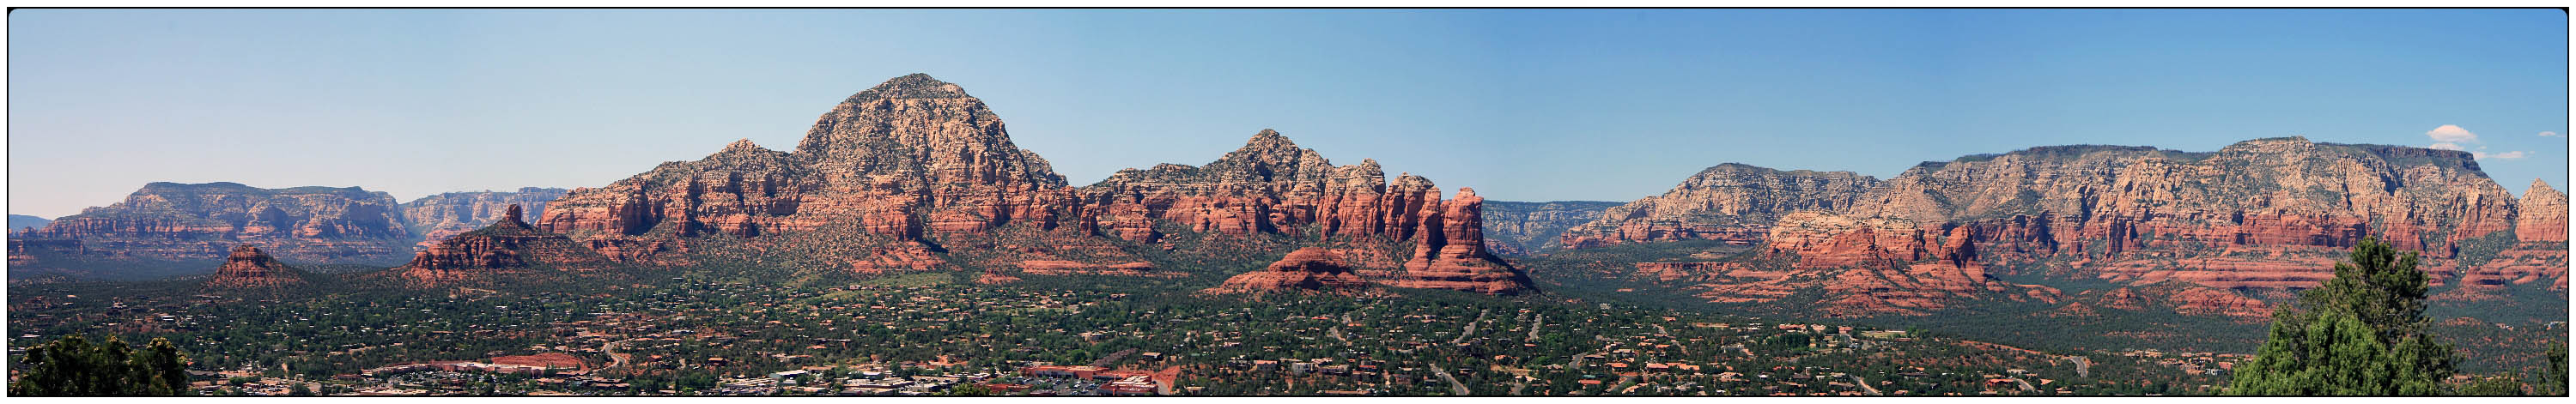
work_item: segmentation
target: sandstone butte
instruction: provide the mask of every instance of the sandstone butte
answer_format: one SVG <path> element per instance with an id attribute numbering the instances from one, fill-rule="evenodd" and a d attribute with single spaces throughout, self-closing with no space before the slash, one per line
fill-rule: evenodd
<path id="1" fill-rule="evenodd" d="M 543 205 L 561 196 L 568 190 L 557 188 L 524 187 L 512 192 L 483 191 L 479 192 L 452 192 L 433 195 L 402 203 L 399 207 L 408 227 L 418 240 L 417 248 L 425 248 L 455 235 L 480 228 L 501 219 L 507 206 L 524 206 L 528 217 L 543 217 Z"/>
<path id="2" fill-rule="evenodd" d="M 1354 291 L 1371 284 L 1354 272 L 1339 254 L 1330 249 L 1321 247 L 1308 247 L 1291 252 L 1281 260 L 1271 264 L 1263 270 L 1241 274 L 1228 279 L 1222 284 L 1207 291 L 1218 293 L 1262 293 L 1276 291 Z"/>
<path id="3" fill-rule="evenodd" d="M 205 286 L 209 288 L 274 288 L 298 285 L 306 282 L 305 273 L 283 264 L 253 245 L 244 244 L 233 247 L 225 263 L 218 268 Z"/>
<path id="4" fill-rule="evenodd" d="M 41 248 L 69 253 L 177 261 L 225 259 L 236 244 L 259 244 L 269 253 L 300 262 L 398 262 L 407 251 L 411 236 L 391 195 L 356 188 L 304 187 L 277 189 L 263 189 L 227 182 L 192 184 L 153 182 L 129 195 L 124 201 L 59 219 L 39 229 L 11 233 L 12 249 Z"/>
<path id="5" fill-rule="evenodd" d="M 1747 263 L 1686 268 L 1642 265 L 1638 269 L 1658 277 L 1721 279 L 1702 286 L 1719 299 L 1758 299 L 1816 286 L 1851 312 L 1912 314 L 1931 302 L 1909 301 L 1927 295 L 1954 299 L 1996 295 L 2035 298 L 2048 294 L 1984 277 L 1981 267 L 2039 268 L 2051 275 L 2102 278 L 2142 285 L 2178 280 L 2199 288 L 2174 291 L 2175 305 L 2206 313 L 2259 317 L 2266 309 L 2226 289 L 2300 288 L 2331 277 L 2331 263 L 2361 238 L 2377 237 L 2404 249 L 2423 251 L 2435 281 L 2488 285 L 2537 283 L 2565 291 L 2565 196 L 2539 183 L 2520 202 L 2485 176 L 2466 152 L 2393 146 L 2317 143 L 2294 137 L 2244 141 L 2208 154 L 2116 146 L 2055 146 L 1921 164 L 1858 195 L 1846 206 L 1785 214 L 1772 224 L 1759 256 L 1792 263 L 1773 266 L 1793 274 L 1730 278 L 1724 274 L 1758 266 Z M 1764 283 L 1759 280 L 1812 273 L 1836 280 L 1818 286 Z M 2461 251 L 2501 249 L 2483 265 L 2463 269 Z"/>
<path id="6" fill-rule="evenodd" d="M 1525 275 L 1483 251 L 1479 217 L 1481 199 L 1462 189 L 1459 199 L 1446 202 L 1429 180 L 1405 174 L 1389 183 L 1375 161 L 1337 167 L 1312 150 L 1299 148 L 1275 131 L 1263 130 L 1242 148 L 1202 167 L 1170 164 L 1122 171 L 1095 185 L 1072 188 L 1041 157 L 1013 145 L 999 116 L 958 86 L 914 73 L 848 97 L 819 118 L 793 152 L 770 151 L 744 139 L 700 160 L 669 163 L 603 187 L 576 189 L 548 204 L 537 229 L 562 235 L 618 261 L 642 264 L 685 264 L 704 254 L 751 257 L 801 266 L 834 268 L 863 273 L 944 269 L 956 264 L 1016 269 L 1024 274 L 1163 275 L 1140 251 L 1186 248 L 1173 254 L 1243 254 L 1220 246 L 1241 246 L 1277 255 L 1300 244 L 1325 245 L 1378 259 L 1364 263 L 1371 281 L 1380 285 L 1508 293 L 1529 289 Z M 1197 241 L 1190 247 L 1165 243 L 1178 231 Z"/>
<path id="7" fill-rule="evenodd" d="M 1799 211 L 1830 210 L 1848 206 L 1859 195 L 1880 182 L 1874 178 L 1845 171 L 1821 172 L 1804 170 L 1786 171 L 1727 162 L 1696 173 L 1662 195 L 1641 199 L 1603 211 L 1598 219 L 1573 227 L 1560 235 L 1559 243 L 1570 248 L 1588 248 L 1623 243 L 1696 239 L 1717 240 L 1740 245 L 1760 244 L 1768 235 L 1768 228 L 1783 215 Z"/>
<path id="8" fill-rule="evenodd" d="M 428 287 L 501 281 L 523 277 L 545 277 L 536 270 L 562 272 L 594 271 L 609 268 L 614 263 L 610 259 L 565 236 L 540 230 L 524 221 L 521 210 L 516 204 L 504 208 L 503 217 L 487 227 L 453 236 L 416 253 L 411 262 L 376 275 L 410 286 Z"/>

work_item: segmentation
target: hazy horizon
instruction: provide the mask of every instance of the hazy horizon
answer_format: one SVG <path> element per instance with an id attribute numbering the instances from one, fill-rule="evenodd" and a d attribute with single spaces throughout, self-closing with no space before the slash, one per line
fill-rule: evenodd
<path id="1" fill-rule="evenodd" d="M 2206 152 L 2243 140 L 2300 135 L 2319 142 L 2437 146 L 2478 152 L 2481 169 L 2512 194 L 2536 177 L 2566 190 L 2565 15 L 2551 10 L 933 10 L 37 10 L 11 13 L 10 213 L 54 218 L 113 203 L 148 182 L 233 182 L 264 188 L 357 186 L 405 201 L 443 192 L 603 186 L 666 161 L 696 160 L 744 137 L 773 150 L 790 150 L 816 116 L 851 94 L 903 73 L 928 73 L 983 99 L 1008 123 L 1015 143 L 1046 158 L 1074 186 L 1091 184 L 1122 168 L 1207 163 L 1269 127 L 1343 165 L 1376 158 L 1388 171 L 1420 174 L 1449 189 L 1472 186 L 1489 199 L 1626 201 L 1658 194 L 1704 167 L 1733 162 L 1786 170 L 1851 171 L 1885 180 L 1920 162 L 2051 145 L 2114 144 Z"/>

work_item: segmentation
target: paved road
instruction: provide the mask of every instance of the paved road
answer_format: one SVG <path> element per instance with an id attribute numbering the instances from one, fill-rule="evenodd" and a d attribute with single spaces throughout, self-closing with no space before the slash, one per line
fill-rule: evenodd
<path id="1" fill-rule="evenodd" d="M 1869 395 L 1876 396 L 1884 395 L 1882 392 L 1871 385 L 1863 378 L 1856 374 L 1847 374 L 1848 377 L 1856 384 L 1866 391 Z"/>
<path id="2" fill-rule="evenodd" d="M 1444 369 L 1437 364 L 1431 364 L 1430 368 L 1434 371 L 1436 375 L 1450 384 L 1455 396 L 1469 396 L 1471 393 L 1467 386 L 1455 379 Z"/>
<path id="3" fill-rule="evenodd" d="M 1544 321 L 1543 315 L 1534 315 L 1528 336 L 1528 339 L 1533 340 L 1537 340 L 1539 337 L 1539 329 L 1544 325 Z"/>
<path id="4" fill-rule="evenodd" d="M 2067 356 L 2066 359 L 2073 361 L 2076 365 L 2076 370 L 2080 377 L 2089 377 L 2089 367 L 2090 363 L 2089 358 L 2081 356 Z"/>
<path id="5" fill-rule="evenodd" d="M 621 346 L 633 339 L 614 341 L 603 344 L 602 351 L 612 357 L 612 364 L 601 369 L 617 368 L 625 366 L 629 361 L 633 354 L 621 353 L 616 352 Z"/>
<path id="6" fill-rule="evenodd" d="M 1476 319 L 1472 320 L 1464 327 L 1463 332 L 1459 337 L 1455 338 L 1450 342 L 1453 344 L 1458 343 L 1474 335 L 1478 326 L 1490 312 L 1490 309 L 1481 310 L 1479 315 Z"/>

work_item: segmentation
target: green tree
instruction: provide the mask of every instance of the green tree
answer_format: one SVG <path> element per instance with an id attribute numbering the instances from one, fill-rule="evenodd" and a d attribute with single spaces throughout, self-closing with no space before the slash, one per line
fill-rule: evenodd
<path id="1" fill-rule="evenodd" d="M 8 388 L 11 395 L 32 396 L 160 396 L 179 395 L 186 392 L 187 380 L 184 365 L 187 360 L 168 340 L 155 338 L 140 353 L 113 335 L 101 344 L 92 344 L 85 337 L 73 335 L 29 348 L 21 361 L 25 368 Z"/>
<path id="2" fill-rule="evenodd" d="M 2559 341 L 2553 343 L 2547 357 L 2549 363 L 2540 376 L 2541 380 L 2533 385 L 2536 395 L 2555 396 L 2568 394 L 2568 356 L 2567 345 L 2565 341 Z"/>
<path id="3" fill-rule="evenodd" d="M 994 390 L 975 384 L 961 384 L 943 391 L 940 395 L 953 396 L 989 396 L 998 395 Z"/>
<path id="4" fill-rule="evenodd" d="M 2416 269 L 2418 260 L 2414 252 L 2401 252 L 2371 237 L 2356 245 L 2346 261 L 2335 264 L 2335 277 L 2313 290 L 2303 292 L 2295 305 L 2276 309 L 2269 337 L 2254 359 L 2241 366 L 2226 393 L 2233 395 L 2430 395 L 2444 393 L 2441 382 L 2453 374 L 2458 360 L 2447 344 L 2439 343 L 2426 330 L 2430 322 L 2423 314 L 2427 276 Z"/>

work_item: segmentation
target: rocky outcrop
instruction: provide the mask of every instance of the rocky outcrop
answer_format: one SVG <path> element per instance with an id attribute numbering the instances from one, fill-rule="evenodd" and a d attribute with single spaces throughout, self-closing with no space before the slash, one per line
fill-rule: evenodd
<path id="1" fill-rule="evenodd" d="M 2174 283 L 2185 286 L 2160 291 L 2177 299 L 2171 306 L 2202 315 L 2253 316 L 2265 309 L 2244 291 L 2308 288 L 2332 276 L 2332 265 L 2351 245 L 2371 236 L 2426 255 L 2424 268 L 2438 285 L 2564 284 L 2564 245 L 2531 240 L 2563 240 L 2563 230 L 2522 235 L 2520 228 L 2564 226 L 2563 197 L 2541 185 L 2519 203 L 2480 171 L 2468 153 L 2407 147 L 2318 143 L 2295 137 L 2251 140 L 2206 153 L 2117 146 L 2055 146 L 1925 163 L 1850 198 L 1848 204 L 1779 214 L 1771 223 L 1753 260 L 1692 271 L 1663 264 L 1639 266 L 1640 275 L 1700 284 L 1714 301 L 1757 301 L 1806 289 L 1774 279 L 1820 280 L 1826 302 L 1859 314 L 1921 314 L 1946 302 L 2007 297 L 2048 300 L 2048 289 L 1997 281 L 1984 268 L 2009 268 L 2047 276 L 2103 279 L 2133 285 Z M 1620 217 L 1657 217 L 1636 212 L 1692 192 L 1688 184 L 1666 195 L 1607 212 L 1591 234 L 1631 234 L 1583 239 L 1639 241 L 1635 231 L 1610 231 Z M 2121 308 L 2124 302 L 2090 302 L 2068 313 Z M 2492 245 L 2508 229 L 2522 244 L 2507 248 Z M 2457 261 L 2462 251 L 2476 251 L 2484 265 Z"/>
<path id="2" fill-rule="evenodd" d="M 229 254 L 226 263 L 217 268 L 213 276 L 205 285 L 210 288 L 274 288 L 298 285 L 306 282 L 304 273 L 279 262 L 255 246 L 244 243 L 233 248 Z"/>
<path id="3" fill-rule="evenodd" d="M 1904 262 L 1947 262 L 1953 265 L 2054 260 L 2071 269 L 2054 275 L 2103 278 L 2140 284 L 2177 280 L 2210 288 L 2305 288 L 2332 276 L 2331 264 L 2341 251 L 2367 237 L 2380 237 L 2402 248 L 2423 250 L 2433 262 L 2443 262 L 2466 241 L 2514 227 L 2514 200 L 2480 172 L 2466 153 L 2390 146 L 2313 143 L 2300 137 L 2245 141 L 2213 153 L 2189 153 L 2140 147 L 2090 146 L 2044 147 L 1921 165 L 1860 196 L 1849 208 L 1835 214 L 1792 215 L 1777 224 L 1773 242 L 1769 250 L 1798 255 L 1800 267 L 1843 267 L 1881 260 Z"/>
<path id="4" fill-rule="evenodd" d="M 594 271 L 609 268 L 613 263 L 608 257 L 565 236 L 538 229 L 524 221 L 520 207 L 512 204 L 504 209 L 503 217 L 487 227 L 457 235 L 418 252 L 410 263 L 383 273 L 411 286 L 435 286 L 451 284 L 503 281 L 544 270 L 555 272 L 576 271 Z"/>
<path id="5" fill-rule="evenodd" d="M 699 161 L 666 163 L 650 171 L 600 188 L 577 189 L 550 204 L 540 227 L 595 244 L 654 246 L 650 248 L 618 248 L 620 260 L 643 262 L 682 261 L 692 238 L 712 236 L 747 238 L 828 250 L 814 255 L 859 270 L 936 267 L 941 264 L 920 257 L 937 249 L 924 241 L 956 235 L 979 235 L 1017 223 L 1045 231 L 1065 225 L 1063 217 L 1078 210 L 1070 191 L 1042 158 L 1012 146 L 999 119 L 981 102 L 949 84 L 918 74 L 898 78 L 852 96 L 822 116 L 793 153 L 766 150 L 745 139 Z M 777 233 L 799 233 L 795 238 L 762 238 Z"/>
<path id="6" fill-rule="evenodd" d="M 2472 244 L 2465 248 L 2459 267 L 2459 288 L 2436 297 L 2450 300 L 2485 300 L 2499 297 L 2493 293 L 2503 288 L 2525 285 L 2563 292 L 2568 289 L 2569 250 L 2566 241 L 2568 197 L 2539 179 L 2534 181 L 2519 200 L 2513 238 L 2509 240 L 2476 240 L 2487 243 L 2511 243 L 2495 250 L 2499 246 Z M 2492 255 L 2475 254 L 2493 250 Z"/>
<path id="7" fill-rule="evenodd" d="M 425 248 L 455 235 L 480 228 L 501 219 L 507 206 L 524 206 L 528 217 L 543 217 L 545 204 L 563 195 L 568 190 L 557 188 L 524 187 L 512 192 L 483 191 L 479 192 L 454 192 L 432 195 L 400 204 L 401 212 L 409 224 L 409 228 L 421 238 L 418 247 Z"/>
<path id="8" fill-rule="evenodd" d="M 1583 201 L 1529 202 L 1489 201 L 1484 204 L 1483 220 L 1489 248 L 1495 254 L 1506 256 L 1528 256 L 1546 253 L 1563 248 L 1558 238 L 1568 229 L 1598 219 L 1604 210 L 1621 205 L 1619 202 Z"/>
<path id="9" fill-rule="evenodd" d="M 2542 180 L 2534 179 L 2519 201 L 2515 228 L 2517 239 L 2524 242 L 2567 242 L 2569 197 Z"/>
<path id="10" fill-rule="evenodd" d="M 2347 248 L 2364 237 L 2378 237 L 2404 249 L 2425 251 L 2432 257 L 2447 257 L 2459 241 L 2510 228 L 2514 202 L 2508 193 L 2486 178 L 2466 152 L 2392 146 L 2315 143 L 2296 137 L 2244 141 L 2212 153 L 2189 153 L 2138 147 L 2092 146 L 2041 147 L 1999 155 L 1972 156 L 1945 163 L 1925 163 L 1861 197 L 1845 215 L 1897 218 L 1949 226 L 2017 229 L 1980 234 L 1976 241 L 2033 255 L 2066 254 L 2105 257 L 2141 250 L 2185 250 L 2227 246 Z"/>
<path id="11" fill-rule="evenodd" d="M 1370 286 L 1370 282 L 1357 275 L 1339 253 L 1324 247 L 1309 247 L 1297 250 L 1261 270 L 1233 276 L 1220 285 L 1206 291 L 1214 293 L 1255 293 L 1320 291 L 1329 292 L 1345 292 Z"/>
<path id="12" fill-rule="evenodd" d="M 1390 263 L 1388 282 L 1489 291 L 1526 288 L 1525 281 L 1506 288 L 1483 283 L 1496 272 L 1518 280 L 1516 271 L 1482 254 L 1482 238 L 1451 240 L 1441 226 L 1481 226 L 1473 212 L 1452 213 L 1428 180 L 1406 174 L 1389 183 L 1374 161 L 1335 167 L 1313 150 L 1301 149 L 1276 132 L 1265 130 L 1244 148 L 1204 166 L 1162 165 L 1146 170 L 1124 170 L 1093 186 L 1071 188 L 1040 156 L 1013 146 L 997 114 L 955 85 L 912 74 L 853 95 L 821 117 L 792 153 L 767 150 L 745 140 L 698 161 L 668 163 L 605 187 L 576 189 L 549 204 L 539 228 L 569 236 L 623 262 L 681 264 L 703 254 L 746 256 L 801 266 L 839 267 L 863 273 L 944 269 L 953 266 L 1018 269 L 1021 274 L 1168 276 L 1142 254 L 1239 254 L 1242 249 L 1278 251 L 1297 243 L 1326 242 L 1389 250 L 1410 242 L 1439 245 L 1416 256 L 1427 260 L 1418 273 Z M 1168 252 L 1163 238 L 1183 231 L 1204 242 L 1241 244 L 1234 252 L 1198 251 Z M 1469 218 L 1451 223 L 1427 219 L 1439 215 Z"/>
<path id="13" fill-rule="evenodd" d="M 265 252 L 297 261 L 316 263 L 374 263 L 399 261 L 411 234 L 390 195 L 356 188 L 307 187 L 266 189 L 226 182 L 187 184 L 156 182 L 146 185 L 117 204 L 86 209 L 83 213 L 61 218 L 41 228 L 12 234 L 12 239 L 71 240 L 86 250 L 118 257 L 180 261 L 226 259 L 232 246 L 245 243 L 263 245 Z"/>
<path id="14" fill-rule="evenodd" d="M 1701 239 L 1748 245 L 1761 243 L 1771 225 L 1783 215 L 1803 211 L 1831 211 L 1849 206 L 1858 195 L 1879 183 L 1877 179 L 1849 172 L 1783 171 L 1731 162 L 1708 168 L 1688 178 L 1662 195 L 1642 199 L 1605 210 L 1599 219 L 1570 229 L 1560 236 L 1562 244 L 1574 249 L 1632 242 Z"/>
<path id="15" fill-rule="evenodd" d="M 1404 173 L 1388 183 L 1376 161 L 1365 159 L 1358 165 L 1334 166 L 1316 151 L 1301 148 L 1274 130 L 1258 132 L 1245 146 L 1203 166 L 1165 164 L 1146 170 L 1123 170 L 1083 190 L 1085 204 L 1107 214 L 1094 223 L 1104 233 L 1138 243 L 1162 239 L 1161 227 L 1227 236 L 1283 235 L 1291 238 L 1336 243 L 1337 254 L 1372 257 L 1409 241 L 1414 251 L 1398 260 L 1377 259 L 1343 263 L 1369 281 L 1394 287 L 1447 289 L 1496 294 L 1516 293 L 1530 288 L 1525 275 L 1486 252 L 1483 234 L 1482 199 L 1463 187 L 1455 200 L 1445 200 L 1430 180 Z"/>

